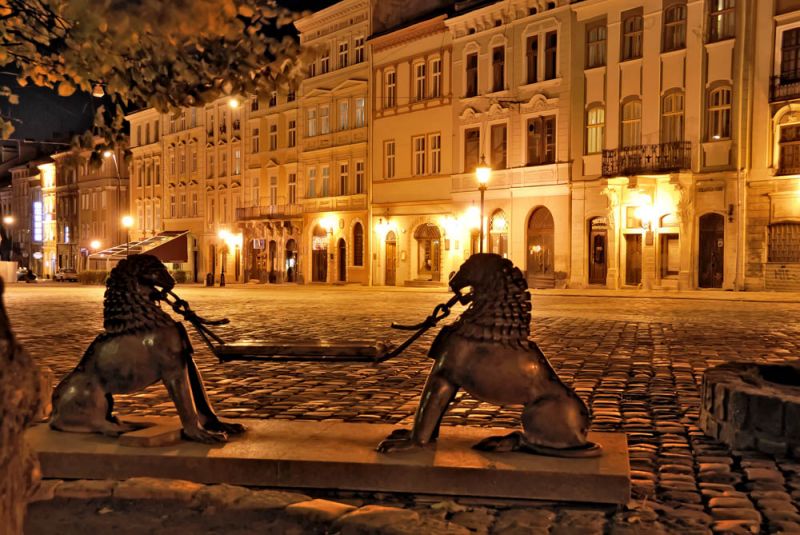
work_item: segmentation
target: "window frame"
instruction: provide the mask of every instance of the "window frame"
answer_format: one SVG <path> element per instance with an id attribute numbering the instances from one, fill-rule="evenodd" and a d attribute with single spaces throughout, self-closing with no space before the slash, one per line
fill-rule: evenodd
<path id="1" fill-rule="evenodd" d="M 419 136 L 412 136 L 411 140 L 412 154 L 412 176 L 423 176 L 427 174 L 427 145 L 426 136 L 421 135 Z"/>
<path id="2" fill-rule="evenodd" d="M 479 84 L 479 55 L 477 51 L 473 51 L 465 54 L 465 98 L 475 97 L 480 93 Z M 474 66 L 469 65 L 474 58 Z"/>
<path id="3" fill-rule="evenodd" d="M 662 42 L 662 52 L 671 52 L 677 50 L 682 50 L 686 48 L 687 8 L 686 1 L 678 1 L 664 7 L 663 13 Z M 680 18 L 669 16 L 676 12 Z"/>
<path id="4" fill-rule="evenodd" d="M 586 25 L 586 54 L 585 69 L 589 69 L 607 66 L 607 57 L 608 31 L 606 21 L 602 20 Z M 592 38 L 593 32 L 596 32 L 596 37 Z"/>
<path id="5" fill-rule="evenodd" d="M 644 21 L 641 7 L 622 13 L 621 27 L 622 33 L 621 40 L 620 61 L 627 61 L 641 58 L 643 54 L 643 37 Z"/>
<path id="6" fill-rule="evenodd" d="M 684 141 L 686 125 L 685 122 L 685 92 L 680 89 L 671 89 L 664 93 L 661 98 L 660 129 L 660 143 L 676 143 Z M 673 100 L 680 103 L 680 111 L 673 110 L 666 111 L 667 103 Z M 680 134 L 677 139 L 672 139 L 676 126 L 674 123 L 679 118 L 680 123 Z"/>
<path id="7" fill-rule="evenodd" d="M 707 93 L 706 110 L 706 140 L 711 141 L 730 140 L 732 135 L 732 87 L 728 84 L 721 84 L 709 88 Z M 718 95 L 721 100 L 715 103 L 715 99 Z M 727 95 L 727 102 L 725 102 L 725 95 Z"/>
<path id="8" fill-rule="evenodd" d="M 509 140 L 508 131 L 508 123 L 504 121 L 504 122 L 493 123 L 489 125 L 489 141 L 490 145 L 489 156 L 489 163 L 493 170 L 502 170 L 508 168 L 508 159 L 509 149 L 508 144 Z M 501 155 L 496 158 L 495 149 L 495 134 L 502 131 L 502 142 L 500 151 Z"/>
<path id="9" fill-rule="evenodd" d="M 620 148 L 629 148 L 641 146 L 642 142 L 642 101 L 638 98 L 632 98 L 624 101 L 620 108 Z M 637 116 L 633 117 L 626 117 L 626 109 L 630 108 L 638 110 Z"/>
<path id="10" fill-rule="evenodd" d="M 442 66 L 442 59 L 437 57 L 430 60 L 430 66 L 429 70 L 430 74 L 430 98 L 440 98 L 442 95 L 442 81 L 443 77 Z"/>
<path id="11" fill-rule="evenodd" d="M 736 0 L 709 0 L 708 9 L 708 26 L 707 43 L 713 43 L 735 38 L 736 34 Z"/>
<path id="12" fill-rule="evenodd" d="M 600 103 L 594 103 L 587 106 L 585 114 L 585 146 L 584 155 L 601 154 L 605 148 L 605 134 L 606 114 L 605 106 Z M 600 120 L 595 119 L 592 123 L 593 112 L 597 115 L 598 111 L 600 114 Z"/>
<path id="13" fill-rule="evenodd" d="M 421 61 L 413 63 L 414 81 L 414 101 L 419 102 L 426 99 L 427 81 L 427 67 L 425 61 Z"/>
<path id="14" fill-rule="evenodd" d="M 384 178 L 387 179 L 395 178 L 396 174 L 396 143 L 394 139 L 384 141 Z"/>
<path id="15" fill-rule="evenodd" d="M 435 133 L 429 134 L 428 147 L 430 154 L 428 159 L 429 161 L 429 174 L 434 175 L 442 174 L 442 164 L 441 155 L 442 151 L 441 142 L 441 133 Z"/>
<path id="16" fill-rule="evenodd" d="M 504 42 L 503 44 L 492 46 L 491 51 L 492 92 L 498 92 L 506 90 L 506 46 Z"/>
<path id="17" fill-rule="evenodd" d="M 393 108 L 397 106 L 397 85 L 396 70 L 390 69 L 385 72 L 384 77 L 384 91 L 385 89 L 384 102 L 386 108 Z"/>

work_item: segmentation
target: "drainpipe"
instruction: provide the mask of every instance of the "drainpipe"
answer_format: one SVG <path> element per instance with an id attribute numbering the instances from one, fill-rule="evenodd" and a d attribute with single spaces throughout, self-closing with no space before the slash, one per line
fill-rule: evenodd
<path id="1" fill-rule="evenodd" d="M 740 87 L 738 98 L 739 104 L 737 114 L 738 133 L 737 138 L 737 179 L 736 183 L 737 231 L 736 269 L 734 283 L 734 290 L 744 290 L 744 279 L 746 264 L 746 193 L 745 186 L 751 159 L 750 148 L 752 144 L 752 131 L 753 89 L 752 62 L 745 61 L 748 51 L 752 51 L 753 38 L 752 33 L 748 28 L 748 22 L 753 3 L 747 2 L 742 7 L 742 26 L 744 33 L 743 45 L 739 53 L 738 69 L 739 73 Z"/>

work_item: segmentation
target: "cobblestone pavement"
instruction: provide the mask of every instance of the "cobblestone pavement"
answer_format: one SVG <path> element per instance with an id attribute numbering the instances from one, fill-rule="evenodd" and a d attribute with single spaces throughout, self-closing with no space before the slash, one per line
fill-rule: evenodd
<path id="1" fill-rule="evenodd" d="M 533 335 L 560 375 L 591 405 L 594 429 L 626 431 L 630 445 L 634 499 L 626 510 L 541 507 L 531 513 L 554 533 L 592 532 L 637 533 L 647 531 L 721 532 L 800 531 L 800 462 L 748 452 L 733 452 L 706 436 L 696 427 L 703 370 L 716 364 L 736 359 L 775 362 L 800 355 L 800 304 L 696 300 L 628 299 L 534 295 Z M 377 366 L 366 365 L 233 363 L 220 366 L 199 340 L 195 338 L 196 357 L 213 402 L 222 415 L 290 419 L 335 419 L 409 424 L 430 363 L 423 355 L 433 335 L 427 335 L 404 356 Z M 225 339 L 257 338 L 350 340 L 355 338 L 401 340 L 404 334 L 388 330 L 390 321 L 417 322 L 447 296 L 443 291 L 285 286 L 266 288 L 179 288 L 177 292 L 205 317 L 229 316 L 231 325 L 216 329 Z M 14 329 L 31 354 L 53 369 L 57 379 L 72 368 L 102 325 L 102 288 L 44 285 L 10 287 L 5 297 Z M 447 424 L 486 426 L 517 426 L 519 408 L 492 406 L 461 394 L 443 421 Z M 175 411 L 160 384 L 140 394 L 118 397 L 118 413 L 171 414 Z M 481 533 L 498 529 L 499 509 L 477 507 L 452 513 L 448 518 Z"/>

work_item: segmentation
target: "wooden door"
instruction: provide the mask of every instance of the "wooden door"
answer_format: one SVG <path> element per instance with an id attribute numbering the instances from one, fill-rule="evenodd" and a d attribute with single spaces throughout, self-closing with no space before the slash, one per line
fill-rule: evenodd
<path id="1" fill-rule="evenodd" d="M 724 217 L 720 214 L 709 213 L 700 217 L 699 224 L 698 284 L 702 288 L 722 288 L 724 275 Z"/>
<path id="2" fill-rule="evenodd" d="M 347 278 L 346 275 L 346 262 L 347 260 L 346 243 L 344 239 L 340 238 L 337 245 L 338 253 L 338 280 L 341 282 L 346 282 Z"/>
<path id="3" fill-rule="evenodd" d="M 533 288 L 554 288 L 554 220 L 549 210 L 542 206 L 533 212 L 528 222 L 527 243 L 528 248 L 527 263 L 527 275 L 529 286 Z"/>
<path id="4" fill-rule="evenodd" d="M 625 284 L 630 285 L 638 285 L 641 283 L 642 267 L 642 234 L 625 234 L 626 248 L 626 271 Z"/>
<path id="5" fill-rule="evenodd" d="M 385 285 L 390 286 L 396 285 L 396 238 L 394 232 L 390 231 L 387 235 L 386 240 L 385 267 Z"/>
<path id="6" fill-rule="evenodd" d="M 605 218 L 598 217 L 590 220 L 589 237 L 589 249 L 588 253 L 589 265 L 589 284 L 606 284 L 607 266 L 607 223 Z"/>

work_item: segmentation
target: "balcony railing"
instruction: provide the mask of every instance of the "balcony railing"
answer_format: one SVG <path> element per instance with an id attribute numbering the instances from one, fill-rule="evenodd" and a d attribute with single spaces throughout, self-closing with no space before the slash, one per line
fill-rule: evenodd
<path id="1" fill-rule="evenodd" d="M 249 220 L 272 219 L 286 219 L 298 217 L 302 215 L 302 206 L 298 204 L 286 204 L 282 205 L 257 206 L 240 208 L 236 209 L 236 218 L 240 221 Z"/>
<path id="2" fill-rule="evenodd" d="M 648 145 L 643 145 L 603 151 L 602 160 L 602 175 L 606 177 L 673 172 L 691 168 L 691 142 L 683 141 Z"/>
<path id="3" fill-rule="evenodd" d="M 776 102 L 790 100 L 800 98 L 800 79 L 783 77 L 781 76 L 771 76 L 770 97 L 770 102 Z"/>

